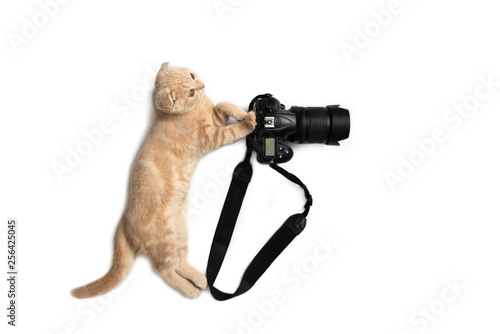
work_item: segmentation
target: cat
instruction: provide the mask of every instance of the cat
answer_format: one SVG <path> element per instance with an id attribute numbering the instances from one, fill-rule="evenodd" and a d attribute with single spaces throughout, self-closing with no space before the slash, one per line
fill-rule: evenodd
<path id="1" fill-rule="evenodd" d="M 75 298 L 87 298 L 107 293 L 119 285 L 126 277 L 131 269 L 137 254 L 143 254 L 150 257 L 154 269 L 170 285 L 187 297 L 194 298 L 207 286 L 206 277 L 187 262 L 187 200 L 191 177 L 199 160 L 204 154 L 241 139 L 254 131 L 256 124 L 255 113 L 247 112 L 225 101 L 214 106 L 205 92 L 205 86 L 194 72 L 186 68 L 172 66 L 168 63 L 163 63 L 157 75 L 153 95 L 153 101 L 156 117 L 153 125 L 138 153 L 132 167 L 128 198 L 124 214 L 119 222 L 114 239 L 114 254 L 111 268 L 106 275 L 95 281 L 70 291 Z M 230 116 L 234 118 L 240 123 L 227 125 Z"/>

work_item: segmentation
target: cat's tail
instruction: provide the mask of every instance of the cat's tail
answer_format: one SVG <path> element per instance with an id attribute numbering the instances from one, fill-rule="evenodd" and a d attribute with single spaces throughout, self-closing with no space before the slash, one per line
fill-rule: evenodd
<path id="1" fill-rule="evenodd" d="M 127 276 L 135 260 L 135 254 L 126 238 L 124 230 L 123 221 L 121 221 L 117 229 L 114 240 L 114 251 L 113 262 L 111 268 L 106 275 L 95 281 L 88 284 L 72 290 L 71 293 L 75 298 L 88 298 L 104 294 L 109 292 L 118 286 Z"/>

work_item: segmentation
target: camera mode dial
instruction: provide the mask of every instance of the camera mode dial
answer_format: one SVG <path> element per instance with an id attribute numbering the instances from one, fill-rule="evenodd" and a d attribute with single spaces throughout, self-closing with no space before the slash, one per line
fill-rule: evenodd
<path id="1" fill-rule="evenodd" d="M 272 97 L 268 99 L 267 100 L 265 104 L 266 108 L 270 109 L 269 110 L 269 111 L 273 111 L 275 112 L 280 110 L 281 106 L 280 102 L 276 99 Z"/>

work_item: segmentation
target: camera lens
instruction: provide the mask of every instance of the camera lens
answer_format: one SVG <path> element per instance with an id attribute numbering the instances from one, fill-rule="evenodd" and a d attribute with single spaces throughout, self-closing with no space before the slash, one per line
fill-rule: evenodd
<path id="1" fill-rule="evenodd" d="M 330 105 L 326 107 L 293 107 L 289 110 L 296 114 L 297 122 L 296 132 L 293 139 L 299 141 L 299 143 L 324 143 L 328 145 L 339 145 L 339 141 L 349 137 L 350 127 L 350 118 L 348 110 L 335 105 Z"/>

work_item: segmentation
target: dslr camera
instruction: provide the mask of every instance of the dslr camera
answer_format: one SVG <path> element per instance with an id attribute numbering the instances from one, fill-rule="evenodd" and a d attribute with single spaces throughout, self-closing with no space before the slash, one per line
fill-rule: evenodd
<path id="1" fill-rule="evenodd" d="M 303 143 L 323 143 L 327 145 L 339 145 L 339 141 L 349 138 L 350 126 L 350 118 L 349 111 L 336 105 L 329 105 L 325 107 L 304 107 L 292 106 L 289 110 L 270 94 L 258 95 L 252 100 L 249 110 L 254 111 L 256 115 L 257 126 L 254 132 L 247 137 L 257 154 L 257 160 L 262 163 L 281 163 L 288 162 L 293 156 L 293 151 L 290 146 L 286 145 L 284 141 Z"/>

